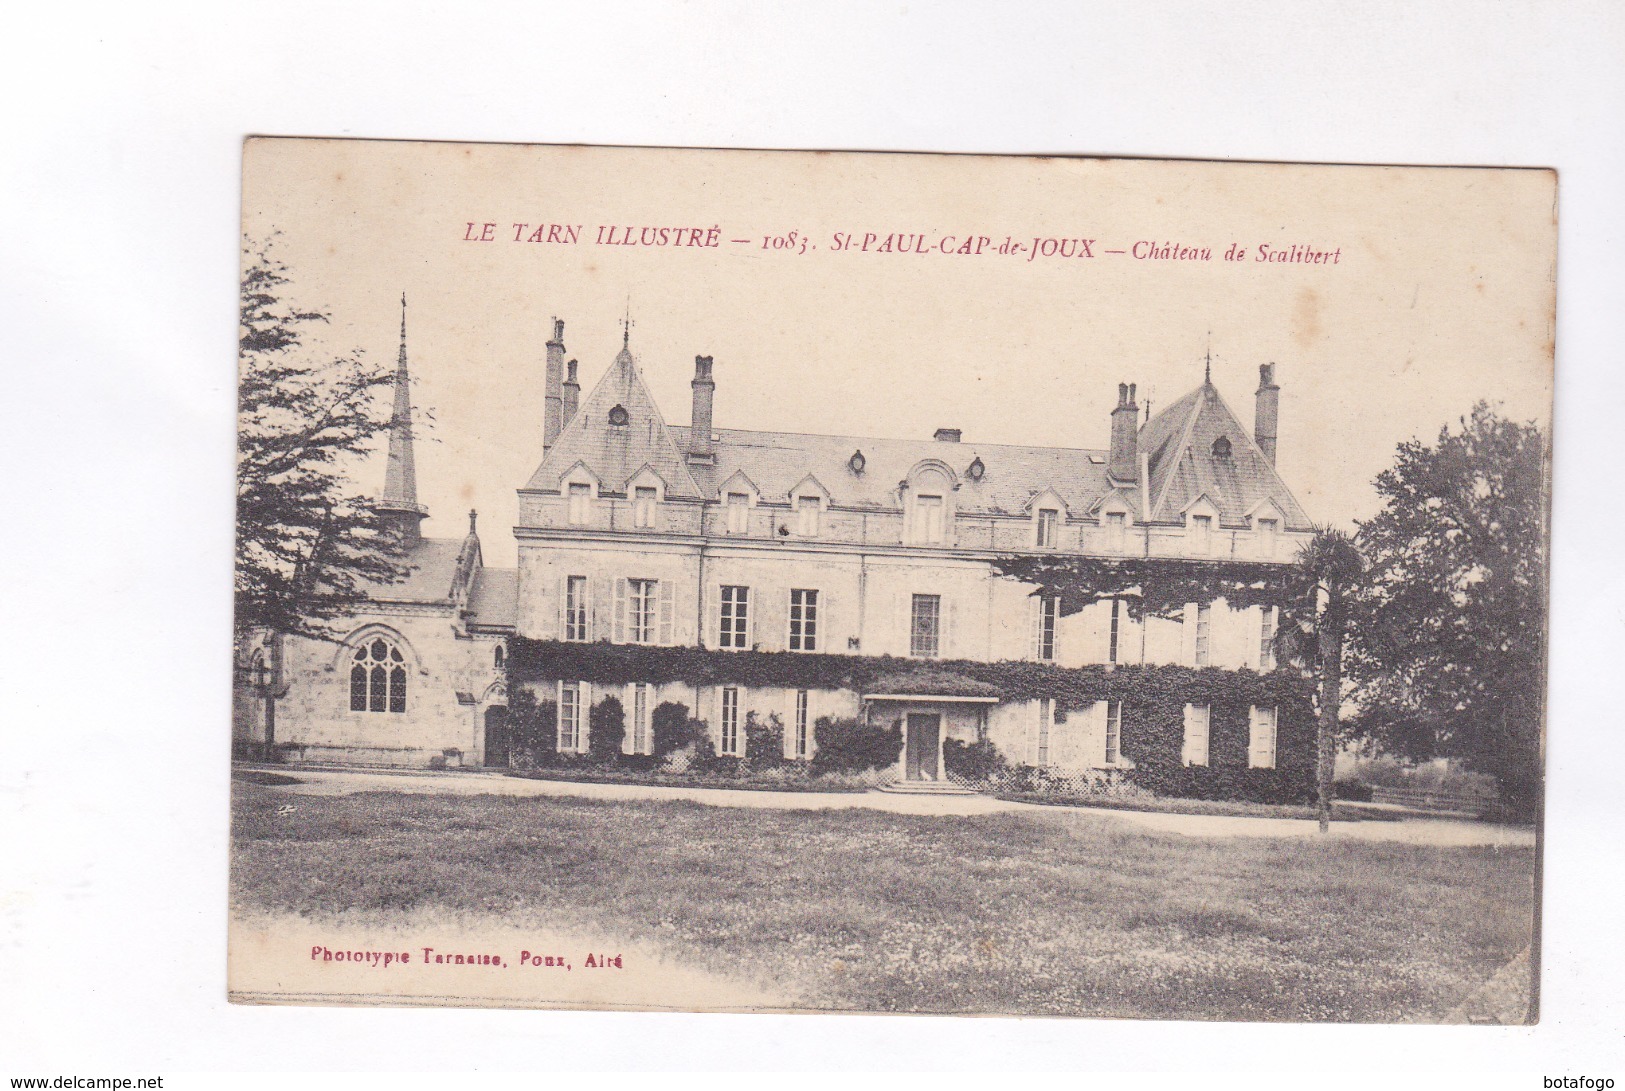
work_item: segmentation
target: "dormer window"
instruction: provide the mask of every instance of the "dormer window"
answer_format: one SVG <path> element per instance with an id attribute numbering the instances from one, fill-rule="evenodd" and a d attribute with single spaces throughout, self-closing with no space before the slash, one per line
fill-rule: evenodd
<path id="1" fill-rule="evenodd" d="M 657 488 L 640 486 L 634 489 L 633 505 L 634 525 L 640 528 L 653 528 L 655 521 L 655 514 L 657 499 Z"/>
<path id="2" fill-rule="evenodd" d="M 728 534 L 745 534 L 748 530 L 750 494 L 742 492 L 729 492 L 726 498 L 726 524 Z"/>
<path id="3" fill-rule="evenodd" d="M 1270 518 L 1261 518 L 1257 522 L 1259 556 L 1265 559 L 1274 559 L 1276 554 L 1279 526 L 1278 520 Z"/>
<path id="4" fill-rule="evenodd" d="M 1042 508 L 1037 512 L 1036 533 L 1036 546 L 1041 549 L 1052 549 L 1058 546 L 1060 513 L 1057 509 L 1049 508 Z"/>
<path id="5" fill-rule="evenodd" d="M 624 406 L 617 404 L 610 409 L 608 415 L 608 423 L 614 426 L 626 426 L 629 422 L 629 414 Z"/>
<path id="6" fill-rule="evenodd" d="M 1198 514 L 1190 516 L 1190 525 L 1192 545 L 1192 552 L 1201 556 L 1208 556 L 1212 550 L 1212 541 L 1213 519 L 1212 515 Z"/>
<path id="7" fill-rule="evenodd" d="M 1106 537 L 1106 546 L 1112 552 L 1123 552 L 1126 547 L 1126 534 L 1127 518 L 1125 512 L 1110 512 L 1105 515 Z"/>
<path id="8" fill-rule="evenodd" d="M 816 496 L 799 496 L 796 501 L 797 523 L 797 533 L 804 537 L 817 536 L 819 532 L 820 516 L 822 506 L 820 498 Z"/>
<path id="9" fill-rule="evenodd" d="M 584 525 L 589 522 L 592 493 L 592 485 L 584 483 L 571 483 L 568 487 L 568 514 L 570 525 Z"/>
<path id="10" fill-rule="evenodd" d="M 1232 454 L 1232 445 L 1228 438 L 1223 435 L 1214 440 L 1211 448 L 1213 456 L 1218 459 L 1229 459 Z"/>
<path id="11" fill-rule="evenodd" d="M 924 544 L 941 544 L 944 540 L 944 496 L 920 494 L 914 498 L 915 531 L 917 541 Z"/>

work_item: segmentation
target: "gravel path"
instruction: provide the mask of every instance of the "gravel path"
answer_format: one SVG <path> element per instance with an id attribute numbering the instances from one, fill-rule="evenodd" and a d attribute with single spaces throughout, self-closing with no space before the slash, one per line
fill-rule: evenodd
<path id="1" fill-rule="evenodd" d="M 1201 837 L 1318 837 L 1317 824 L 1312 820 L 1261 817 L 1213 816 L 1089 808 L 1040 806 L 978 795 L 950 796 L 914 795 L 883 792 L 843 793 L 784 792 L 555 781 L 470 772 L 395 772 L 288 768 L 275 770 L 300 782 L 272 788 L 281 793 L 324 796 L 374 792 L 443 795 L 551 796 L 611 800 L 687 800 L 713 806 L 814 811 L 859 808 L 906 814 L 972 815 L 1019 811 L 1060 816 L 1086 814 L 1121 821 L 1151 831 Z M 1460 820 L 1424 818 L 1393 821 L 1338 822 L 1331 825 L 1331 838 L 1458 847 L 1482 845 L 1533 846 L 1536 840 L 1531 829 Z"/>

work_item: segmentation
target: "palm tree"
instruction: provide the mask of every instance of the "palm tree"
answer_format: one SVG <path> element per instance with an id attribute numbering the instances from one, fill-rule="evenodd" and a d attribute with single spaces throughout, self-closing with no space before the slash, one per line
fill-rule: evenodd
<path id="1" fill-rule="evenodd" d="M 1319 689 L 1317 732 L 1317 797 L 1320 833 L 1329 831 L 1333 771 L 1341 696 L 1343 647 L 1348 619 L 1349 593 L 1364 571 L 1364 561 L 1351 535 L 1333 528 L 1318 528 L 1311 539 L 1301 547 L 1295 558 L 1298 588 L 1304 599 L 1315 602 L 1314 628 L 1317 644 L 1317 665 Z"/>

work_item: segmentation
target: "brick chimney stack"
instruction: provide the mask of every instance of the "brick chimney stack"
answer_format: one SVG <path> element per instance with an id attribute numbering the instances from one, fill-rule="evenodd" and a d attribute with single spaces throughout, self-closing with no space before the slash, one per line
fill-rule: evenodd
<path id="1" fill-rule="evenodd" d="M 554 317 L 553 336 L 546 344 L 546 363 L 544 393 L 544 450 L 552 447 L 562 429 L 563 421 L 563 376 L 564 366 L 563 321 Z"/>
<path id="2" fill-rule="evenodd" d="M 1273 466 L 1276 461 L 1280 388 L 1275 382 L 1275 363 L 1260 364 L 1260 383 L 1255 395 L 1255 441 L 1269 463 Z"/>
<path id="3" fill-rule="evenodd" d="M 689 448 L 687 455 L 687 462 L 701 464 L 712 464 L 715 460 L 712 438 L 713 409 L 716 385 L 712 374 L 713 358 L 708 356 L 695 356 L 695 374 L 691 384 L 693 395 Z"/>
<path id="4" fill-rule="evenodd" d="M 1119 383 L 1119 403 L 1112 413 L 1111 442 L 1107 468 L 1109 477 L 1113 482 L 1125 485 L 1134 483 L 1138 480 L 1139 468 L 1137 441 L 1138 406 L 1135 402 L 1136 386 L 1132 384 Z"/>
<path id="5" fill-rule="evenodd" d="M 567 375 L 562 387 L 562 411 L 561 428 L 569 423 L 576 414 L 579 405 L 580 389 L 578 378 L 578 360 L 570 359 L 567 363 Z"/>

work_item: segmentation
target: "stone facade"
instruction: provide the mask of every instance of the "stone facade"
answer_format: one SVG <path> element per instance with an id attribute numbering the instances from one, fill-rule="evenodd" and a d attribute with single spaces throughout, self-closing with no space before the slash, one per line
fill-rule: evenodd
<path id="1" fill-rule="evenodd" d="M 518 495 L 517 571 L 485 570 L 473 529 L 463 543 L 423 542 L 409 594 L 380 587 L 375 608 L 358 614 L 339 645 L 286 640 L 280 650 L 241 649 L 242 677 L 254 676 L 253 655 L 276 661 L 274 684 L 241 687 L 238 735 L 245 744 L 273 739 L 301 759 L 415 765 L 505 763 L 501 720 L 507 698 L 501 652 L 508 639 L 886 656 L 915 660 L 1042 661 L 1062 666 L 1172 664 L 1258 671 L 1272 669 L 1273 608 L 1192 602 L 1179 617 L 1132 618 L 1123 603 L 1099 602 L 1065 617 L 1030 586 L 995 574 L 994 559 L 1016 554 L 1289 562 L 1313 527 L 1274 468 L 1279 395 L 1271 365 L 1260 370 L 1258 436 L 1248 433 L 1209 381 L 1142 423 L 1132 387 L 1121 386 L 1106 449 L 1050 449 L 966 442 L 956 428 L 919 441 L 717 430 L 710 426 L 718 386 L 709 357 L 695 363 L 693 427 L 667 426 L 627 343 L 589 395 L 579 398 L 572 359 L 565 374 L 563 322 L 556 322 L 548 351 L 542 462 Z M 1112 749 L 1106 704 L 1057 714 L 1043 702 L 958 697 L 946 692 L 869 693 L 658 684 L 644 691 L 546 675 L 530 683 L 539 701 L 554 702 L 572 685 L 571 705 L 615 696 L 628 712 L 627 753 L 648 746 L 632 712 L 674 700 L 706 722 L 719 753 L 735 752 L 724 719 L 779 716 L 789 757 L 809 756 L 798 742 L 799 719 L 870 717 L 935 741 L 937 761 L 899 759 L 899 776 L 941 777 L 941 741 L 989 739 L 1013 762 L 1105 770 L 1131 764 Z M 381 635 L 399 652 L 409 685 L 404 711 L 353 692 L 356 652 Z M 411 475 L 410 406 L 399 400 L 386 504 L 414 527 L 422 517 Z M 264 723 L 265 692 L 276 695 L 274 733 Z M 587 745 L 561 722 L 560 741 Z"/>

